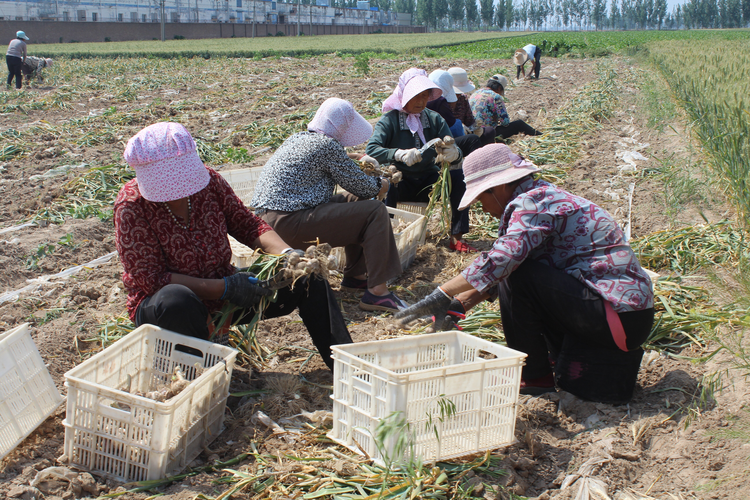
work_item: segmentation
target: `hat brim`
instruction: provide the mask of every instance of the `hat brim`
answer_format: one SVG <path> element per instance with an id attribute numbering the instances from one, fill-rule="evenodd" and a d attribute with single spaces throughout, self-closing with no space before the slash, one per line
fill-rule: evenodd
<path id="1" fill-rule="evenodd" d="M 142 196 L 147 200 L 153 202 L 164 202 L 173 201 L 190 196 L 204 189 L 210 183 L 210 174 L 195 150 L 183 155 L 156 161 L 150 163 L 134 166 L 139 190 Z M 173 163 L 178 163 L 180 168 L 173 168 Z"/>
<path id="2" fill-rule="evenodd" d="M 466 84 L 461 86 L 453 85 L 454 91 L 461 93 L 468 93 L 473 92 L 476 88 L 470 81 Z"/>
<path id="3" fill-rule="evenodd" d="M 410 80 L 404 87 L 401 102 L 402 108 L 406 106 L 410 100 L 426 90 L 431 90 L 431 94 L 428 100 L 429 102 L 438 98 L 442 95 L 442 90 L 431 80 L 427 76 L 417 75 Z"/>
<path id="4" fill-rule="evenodd" d="M 470 180 L 466 181 L 466 190 L 459 205 L 458 210 L 463 210 L 472 205 L 484 191 L 502 185 L 507 184 L 541 170 L 534 166 L 514 167 L 511 161 L 491 168 L 497 171 L 488 173 L 475 181 Z"/>
<path id="5" fill-rule="evenodd" d="M 347 147 L 355 147 L 368 141 L 372 135 L 373 127 L 367 120 L 358 113 L 354 113 L 352 123 L 350 123 L 346 133 L 342 135 L 339 141 L 342 146 Z"/>
<path id="6" fill-rule="evenodd" d="M 528 54 L 524 51 L 523 53 L 519 52 L 515 53 L 513 57 L 513 62 L 518 66 L 520 66 L 524 64 L 529 60 Z"/>

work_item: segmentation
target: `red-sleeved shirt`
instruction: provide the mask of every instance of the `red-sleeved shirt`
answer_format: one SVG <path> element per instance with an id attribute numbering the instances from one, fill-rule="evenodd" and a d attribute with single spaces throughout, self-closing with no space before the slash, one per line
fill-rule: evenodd
<path id="1" fill-rule="evenodd" d="M 191 196 L 191 209 L 189 230 L 185 229 L 176 224 L 165 203 L 151 202 L 141 196 L 136 179 L 127 182 L 120 191 L 115 202 L 114 211 L 117 250 L 124 269 L 122 279 L 128 293 L 127 307 L 131 319 L 135 320 L 135 312 L 143 299 L 152 295 L 170 282 L 172 272 L 199 278 L 216 279 L 234 274 L 236 270 L 230 262 L 232 252 L 228 240 L 228 234 L 251 248 L 258 237 L 272 228 L 246 208 L 223 177 L 209 168 L 210 182 L 204 189 Z M 209 311 L 218 310 L 222 305 L 221 301 L 205 301 Z"/>

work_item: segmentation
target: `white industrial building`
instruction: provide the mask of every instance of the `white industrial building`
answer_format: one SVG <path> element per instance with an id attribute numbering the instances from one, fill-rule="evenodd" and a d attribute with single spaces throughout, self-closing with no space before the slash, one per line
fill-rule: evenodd
<path id="1" fill-rule="evenodd" d="M 212 23 L 251 23 L 286 24 L 300 23 L 338 25 L 375 25 L 406 26 L 411 24 L 411 15 L 371 10 L 368 2 L 358 2 L 357 9 L 328 7 L 328 0 L 317 0 L 317 5 L 299 5 L 295 3 L 255 0 L 164 0 L 165 20 L 171 23 Z M 66 21 L 143 23 L 160 21 L 161 0 L 0 0 L 0 20 L 11 21 Z"/>

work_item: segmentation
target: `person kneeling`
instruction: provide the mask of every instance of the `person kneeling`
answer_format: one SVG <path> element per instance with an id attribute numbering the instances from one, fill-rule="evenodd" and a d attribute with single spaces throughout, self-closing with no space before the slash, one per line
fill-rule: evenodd
<path id="1" fill-rule="evenodd" d="M 467 189 L 460 205 L 462 209 L 479 200 L 483 210 L 500 220 L 499 236 L 490 251 L 481 253 L 466 269 L 419 302 L 395 315 L 407 322 L 426 315 L 436 317 L 436 330 L 452 326 L 448 319 L 491 297 L 499 297 L 502 323 L 507 345 L 528 355 L 522 374 L 521 393 L 538 394 L 555 391 L 555 385 L 581 398 L 606 403 L 626 403 L 632 396 L 643 352 L 641 345 L 648 338 L 654 318 L 653 295 L 650 279 L 639 263 L 622 230 L 608 213 L 590 201 L 567 192 L 532 175 L 540 169 L 511 152 L 506 145 L 494 144 L 483 147 L 468 156 L 464 162 Z"/>

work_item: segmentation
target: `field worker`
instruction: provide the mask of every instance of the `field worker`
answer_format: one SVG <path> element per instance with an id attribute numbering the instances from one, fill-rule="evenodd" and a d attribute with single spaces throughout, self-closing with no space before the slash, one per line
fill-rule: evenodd
<path id="1" fill-rule="evenodd" d="M 516 50 L 512 59 L 517 69 L 517 74 L 516 78 L 517 80 L 522 73 L 525 79 L 526 75 L 524 66 L 527 61 L 531 61 L 531 67 L 529 71 L 529 79 L 534 72 L 535 79 L 539 80 L 541 49 L 533 44 L 529 44 L 520 49 Z"/>
<path id="2" fill-rule="evenodd" d="M 442 95 L 436 99 L 432 100 L 427 103 L 427 108 L 437 112 L 441 115 L 448 125 L 452 135 L 456 140 L 456 144 L 461 151 L 464 157 L 480 147 L 481 143 L 478 136 L 473 134 L 467 135 L 464 130 L 462 122 L 454 116 L 451 108 L 451 104 L 457 102 L 457 96 L 453 88 L 453 78 L 446 70 L 436 70 L 429 74 L 429 78 L 442 90 Z"/>
<path id="3" fill-rule="evenodd" d="M 26 59 L 27 53 L 27 44 L 24 42 L 30 40 L 23 31 L 17 31 L 16 38 L 10 41 L 6 53 L 6 62 L 9 73 L 7 80 L 7 87 L 10 88 L 14 77 L 16 81 L 16 89 L 22 89 L 22 67 Z"/>
<path id="4" fill-rule="evenodd" d="M 441 139 L 451 134 L 447 123 L 439 114 L 427 108 L 427 102 L 437 99 L 443 93 L 438 86 L 428 78 L 425 70 L 410 68 L 400 76 L 398 84 L 391 95 L 384 101 L 382 109 L 383 115 L 376 125 L 372 136 L 366 147 L 367 153 L 381 163 L 394 164 L 403 174 L 402 182 L 390 187 L 386 200 L 387 206 L 396 207 L 398 202 L 428 202 L 431 187 L 440 177 L 440 167 L 434 163 L 438 153 L 442 154 L 452 166 L 457 167 L 463 158 L 462 153 L 455 143 L 447 147 L 435 146 L 420 152 L 421 147 L 433 139 Z M 450 171 L 452 186 L 450 198 L 452 216 L 451 227 L 450 249 L 459 252 L 475 252 L 474 248 L 462 241 L 462 236 L 469 231 L 469 212 L 460 212 L 457 208 L 465 189 L 462 171 L 458 168 Z"/>
<path id="5" fill-rule="evenodd" d="M 365 174 L 343 148 L 361 145 L 370 138 L 373 128 L 354 108 L 348 101 L 332 97 L 323 103 L 308 126 L 308 131 L 292 135 L 276 151 L 265 165 L 257 184 L 252 202 L 256 214 L 269 224 L 284 240 L 294 247 L 305 247 L 316 240 L 345 248 L 346 258 L 342 288 L 364 293 L 358 306 L 363 310 L 396 312 L 407 304 L 387 289 L 386 282 L 400 274 L 402 270 L 388 211 L 382 201 L 389 189 L 389 181 L 384 178 L 376 178 Z M 352 153 L 358 160 L 378 166 L 378 162 L 369 156 Z M 332 196 L 337 184 L 348 192 Z"/>
<path id="6" fill-rule="evenodd" d="M 488 126 L 479 126 L 476 122 L 469 103 L 469 96 L 476 88 L 468 78 L 468 74 L 463 68 L 457 67 L 453 67 L 448 70 L 454 80 L 453 88 L 457 98 L 456 103 L 449 103 L 454 116 L 462 122 L 464 129 L 466 133 L 472 133 L 480 137 L 481 146 L 493 143 L 495 138 L 495 131 L 494 127 Z"/>
<path id="7" fill-rule="evenodd" d="M 494 127 L 496 135 L 505 139 L 519 133 L 534 136 L 542 134 L 522 120 L 515 120 L 511 122 L 506 109 L 503 97 L 504 92 L 508 85 L 508 81 L 505 76 L 497 74 L 489 79 L 485 87 L 474 92 L 469 99 L 470 106 L 477 123 L 482 126 L 489 126 Z"/>
<path id="8" fill-rule="evenodd" d="M 28 87 L 33 77 L 36 79 L 37 83 L 42 83 L 44 79 L 42 72 L 43 69 L 52 67 L 54 61 L 50 58 L 40 58 L 33 56 L 28 56 L 22 66 L 22 72 L 25 78 L 26 85 Z"/>
<path id="9" fill-rule="evenodd" d="M 652 284 L 625 239 L 623 231 L 608 213 L 593 203 L 532 176 L 540 169 L 511 152 L 505 144 L 492 144 L 475 151 L 464 162 L 467 189 L 459 207 L 465 209 L 478 200 L 484 211 L 499 219 L 499 236 L 490 251 L 481 253 L 467 268 L 423 299 L 395 316 L 407 322 L 426 315 L 437 318 L 435 329 L 452 328 L 451 313 L 463 313 L 481 301 L 499 296 L 503 330 L 508 346 L 528 354 L 522 374 L 521 393 L 538 394 L 555 391 L 555 385 L 583 399 L 608 403 L 625 403 L 631 398 L 643 352 L 641 345 L 648 337 L 654 318 Z"/>
<path id="10" fill-rule="evenodd" d="M 204 165 L 197 154 L 195 142 L 187 130 L 178 123 L 161 122 L 146 127 L 128 141 L 123 157 L 135 171 L 137 177 L 124 185 L 115 201 L 114 216 L 117 249 L 124 269 L 122 278 L 128 293 L 127 306 L 130 317 L 137 326 L 148 323 L 185 335 L 206 339 L 215 330 L 211 315 L 222 308 L 225 301 L 242 308 L 234 315 L 233 321 L 244 325 L 253 319 L 259 300 L 273 293 L 249 281 L 250 274 L 237 271 L 230 263 L 231 255 L 228 234 L 244 244 L 270 254 L 292 253 L 290 246 L 263 221 L 246 208 L 223 177 Z M 290 313 L 296 308 L 323 360 L 332 369 L 330 345 L 352 343 L 342 315 L 328 282 L 320 278 L 302 278 L 306 281 L 278 291 L 277 300 L 264 309 L 264 318 L 276 317 Z"/>

